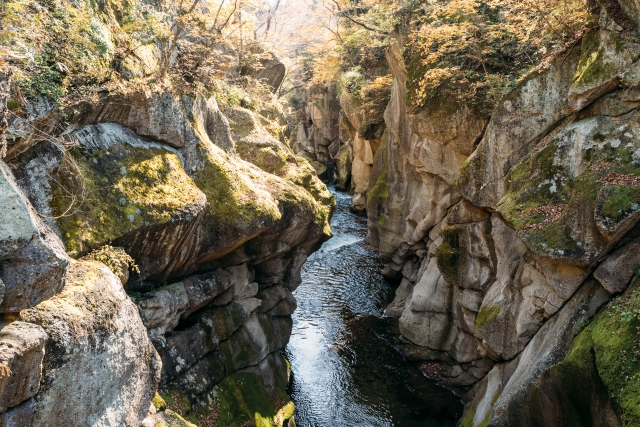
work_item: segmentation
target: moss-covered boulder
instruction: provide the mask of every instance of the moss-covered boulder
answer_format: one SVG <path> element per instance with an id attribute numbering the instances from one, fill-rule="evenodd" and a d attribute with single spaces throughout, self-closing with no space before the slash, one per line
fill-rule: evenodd
<path id="1" fill-rule="evenodd" d="M 19 160 L 23 168 L 19 174 L 38 210 L 46 215 L 51 226 L 58 231 L 69 254 L 78 257 L 109 243 L 124 247 L 139 264 L 141 277 L 146 278 L 162 273 L 173 260 L 175 254 L 194 231 L 205 207 L 206 197 L 184 171 L 180 153 L 160 144 L 144 141 L 132 132 L 115 124 L 101 124 L 81 128 L 72 135 L 78 146 L 69 153 L 62 152 L 53 144 L 44 142 L 22 155 Z"/>
<path id="2" fill-rule="evenodd" d="M 293 417 L 294 409 L 293 403 L 284 390 L 289 380 L 289 365 L 280 354 L 273 354 L 257 365 L 237 372 L 228 376 L 207 393 L 201 397 L 200 401 L 193 403 L 180 391 L 170 389 L 161 393 L 168 409 L 160 417 L 170 426 L 172 421 L 176 425 L 190 425 L 188 424 L 178 424 L 170 418 L 177 419 L 184 423 L 190 422 L 196 425 L 208 425 L 216 427 L 239 427 L 252 424 L 258 427 L 282 427 Z"/>
<path id="3" fill-rule="evenodd" d="M 277 139 L 268 131 L 277 129 L 277 123 L 271 122 L 251 111 L 240 107 L 223 108 L 230 122 L 230 127 L 237 151 L 241 158 L 256 165 L 266 172 L 283 178 L 298 186 L 305 188 L 318 202 L 332 208 L 336 204 L 326 186 L 317 178 L 327 170 L 325 166 L 312 159 L 306 159 L 295 155 L 289 147 Z"/>
<path id="4" fill-rule="evenodd" d="M 528 76 L 497 106 L 488 125 L 482 140 L 474 152 L 462 166 L 455 188 L 468 200 L 477 206 L 494 208 L 503 196 L 505 183 L 504 178 L 511 167 L 535 148 L 535 144 L 561 120 L 573 111 L 569 105 L 568 96 L 580 57 L 579 50 L 575 49 L 550 63 L 547 67 Z"/>
<path id="5" fill-rule="evenodd" d="M 629 427 L 634 425 L 640 417 L 640 361 L 640 345 L 637 338 L 640 325 L 640 291 L 637 279 L 633 286 L 623 295 L 614 299 L 590 322 L 586 322 L 581 326 L 585 329 L 574 339 L 571 350 L 564 360 L 551 368 L 541 379 L 543 391 L 551 389 L 556 395 L 561 389 L 567 398 L 560 400 L 570 410 L 563 413 L 564 417 L 587 418 L 600 419 L 608 425 Z M 589 378 L 589 392 L 585 392 L 585 378 Z"/>
<path id="6" fill-rule="evenodd" d="M 618 117 L 598 116 L 584 119 L 562 127 L 549 137 L 549 141 L 513 167 L 507 176 L 505 196 L 498 205 L 498 209 L 517 230 L 520 237 L 534 252 L 579 265 L 588 265 L 604 255 L 640 218 L 640 165 L 638 161 L 640 146 L 638 137 L 640 116 L 636 111 Z"/>

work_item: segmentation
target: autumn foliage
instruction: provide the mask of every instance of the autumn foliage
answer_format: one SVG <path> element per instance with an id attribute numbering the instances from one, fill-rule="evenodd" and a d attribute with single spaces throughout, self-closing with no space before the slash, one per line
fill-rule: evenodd
<path id="1" fill-rule="evenodd" d="M 410 68 L 412 84 L 408 102 L 415 109 L 442 104 L 445 100 L 471 104 L 481 111 L 489 112 L 497 100 L 514 87 L 518 80 L 531 69 L 575 44 L 582 34 L 589 18 L 587 7 L 581 0 L 431 0 L 422 2 L 413 12 L 406 55 Z"/>

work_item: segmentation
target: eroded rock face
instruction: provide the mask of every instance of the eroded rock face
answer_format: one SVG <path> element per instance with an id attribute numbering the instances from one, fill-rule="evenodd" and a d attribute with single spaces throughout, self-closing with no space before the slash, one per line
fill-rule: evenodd
<path id="1" fill-rule="evenodd" d="M 10 409 L 0 415 L 0 426 L 5 427 L 13 427 L 32 426 L 36 407 L 34 399 L 30 399 L 16 407 Z"/>
<path id="2" fill-rule="evenodd" d="M 579 58 L 579 50 L 574 50 L 564 61 L 562 56 L 544 70 L 531 76 L 520 84 L 518 88 L 499 105 L 492 117 L 482 141 L 460 171 L 460 178 L 456 186 L 462 195 L 477 206 L 482 207 L 494 208 L 503 195 L 505 174 L 516 162 L 529 152 L 537 142 L 562 119 L 575 111 L 569 104 L 568 95 Z"/>
<path id="3" fill-rule="evenodd" d="M 517 229 L 524 242 L 537 253 L 580 265 L 590 265 L 609 251 L 637 222 L 637 210 L 639 198 L 632 182 L 636 165 L 638 113 L 634 111 L 614 117 L 600 115 L 579 120 L 561 128 L 547 145 L 534 151 L 511 169 L 506 178 L 507 183 L 505 196 L 498 205 L 498 209 Z"/>
<path id="4" fill-rule="evenodd" d="M 526 387 L 533 385 L 548 368 L 564 358 L 571 345 L 571 341 L 579 331 L 581 323 L 593 316 L 608 299 L 606 291 L 594 280 L 586 282 L 557 315 L 551 318 L 515 360 L 506 364 L 496 365 L 490 374 L 477 385 L 478 390 L 486 387 L 482 394 L 475 393 L 476 397 L 467 416 L 473 419 L 473 426 L 491 419 L 490 425 L 536 425 L 528 422 L 535 422 L 538 416 L 530 418 L 527 413 L 528 395 L 522 392 Z M 550 413 L 549 421 L 554 419 Z"/>
<path id="5" fill-rule="evenodd" d="M 181 259 L 181 252 L 190 247 L 205 207 L 206 197 L 183 170 L 179 152 L 166 148 L 156 143 L 145 142 L 131 131 L 116 124 L 102 124 L 83 127 L 73 134 L 81 148 L 73 159 L 75 166 L 65 159 L 55 145 L 44 142 L 25 153 L 21 158 L 20 181 L 38 210 L 48 217 L 58 217 L 57 221 L 49 220 L 51 227 L 58 230 L 68 252 L 76 257 L 108 243 L 122 239 L 121 246 L 137 260 L 142 277 L 171 274 L 172 264 Z M 83 174 L 74 173 L 75 168 L 81 168 Z M 70 196 L 62 188 L 70 188 Z"/>
<path id="6" fill-rule="evenodd" d="M 140 268 L 140 277 L 129 281 L 129 289 L 144 287 L 143 281 L 158 283 L 225 266 L 216 260 L 226 256 L 241 257 L 242 246 L 259 237 L 271 242 L 276 235 L 283 245 L 279 251 L 289 251 L 299 245 L 312 247 L 328 235 L 327 219 L 333 205 L 332 197 L 317 179 L 308 163 L 295 157 L 286 146 L 264 134 L 251 111 L 239 110 L 233 115 L 234 131 L 244 157 L 271 172 L 278 172 L 282 177 L 274 175 L 225 151 L 213 142 L 231 135 L 227 120 L 217 108 L 215 101 L 185 100 L 187 107 L 202 103 L 201 117 L 219 115 L 222 129 L 206 127 L 197 132 L 183 114 L 161 113 L 162 109 L 181 112 L 185 108 L 171 95 L 147 96 L 139 111 L 149 108 L 163 115 L 165 125 L 176 122 L 176 129 L 184 128 L 186 137 L 180 139 L 179 150 L 157 142 L 145 141 L 125 126 L 136 126 L 130 122 L 135 115 L 124 116 L 121 124 L 109 123 L 81 125 L 73 134 L 81 148 L 74 154 L 74 161 L 83 169 L 83 177 L 67 182 L 85 201 L 79 206 L 60 193 L 60 187 L 49 176 L 68 166 L 54 147 L 41 144 L 20 156 L 20 182 L 40 211 L 56 216 L 70 209 L 72 213 L 52 222 L 51 226 L 57 229 L 70 252 L 79 256 L 109 241 L 121 246 L 135 259 Z M 78 115 L 80 121 L 118 120 L 121 112 L 108 101 L 97 109 Z M 284 166 L 269 164 L 269 158 L 284 158 Z M 109 191 L 99 191 L 105 178 L 111 186 Z M 250 122 L 246 133 L 242 133 L 242 120 Z M 156 131 L 153 135 L 161 140 L 167 139 Z M 196 126 L 202 126 L 203 120 L 195 120 Z"/>
<path id="7" fill-rule="evenodd" d="M 140 319 L 137 308 L 125 293 L 119 280 L 104 264 L 93 262 L 75 262 L 70 265 L 65 287 L 57 297 L 21 312 L 21 320 L 41 326 L 48 335 L 43 364 L 43 380 L 35 400 L 36 410 L 33 426 L 74 425 L 81 421 L 100 426 L 138 426 L 147 415 L 149 404 L 155 392 L 159 378 L 160 362 L 156 352 L 147 336 L 147 331 Z"/>
<path id="8" fill-rule="evenodd" d="M 220 114 L 214 98 L 206 99 L 202 97 L 190 98 L 186 96 L 182 99 L 168 92 L 154 92 L 149 94 L 141 92 L 136 92 L 130 95 L 114 96 L 95 104 L 83 103 L 75 107 L 72 123 L 80 126 L 89 124 L 108 123 L 117 123 L 135 132 L 138 136 L 147 138 L 164 143 L 172 147 L 181 148 L 196 144 L 201 137 L 210 137 L 212 142 L 225 150 L 233 150 L 233 145 L 228 130 L 228 125 L 225 117 Z"/>
<path id="9" fill-rule="evenodd" d="M 626 408 L 616 415 L 610 395 L 618 392 L 602 385 L 593 368 L 583 373 L 593 381 L 581 391 L 577 386 L 571 389 L 572 402 L 591 402 L 598 410 L 583 411 L 561 396 L 561 382 L 571 377 L 571 366 L 561 375 L 549 368 L 566 358 L 574 341 L 574 351 L 582 351 L 574 338 L 587 322 L 612 296 L 624 292 L 637 274 L 638 209 L 637 118 L 638 47 L 628 31 L 635 27 L 633 2 L 602 2 L 598 27 L 587 31 L 580 44 L 522 80 L 516 88 L 500 102 L 490 118 L 475 117 L 466 105 L 437 106 L 409 114 L 406 105 L 407 74 L 401 45 L 393 44 L 386 55 L 394 77 L 391 100 L 385 113 L 386 131 L 370 168 L 366 194 L 370 244 L 378 246 L 381 257 L 389 262 L 382 274 L 398 284 L 395 298 L 385 313 L 399 319 L 403 353 L 468 401 L 463 426 L 560 425 L 578 412 L 584 425 L 621 425 L 634 411 Z M 600 349 L 601 337 L 591 334 L 591 349 Z M 547 411 L 548 393 L 556 398 Z"/>
<path id="10" fill-rule="evenodd" d="M 2 392 L 0 396 L 0 412 L 4 412 L 13 407 L 32 397 L 39 391 L 42 374 L 42 365 L 45 343 L 49 337 L 40 326 L 18 321 L 3 326 L 0 330 L 0 388 Z"/>
<path id="11" fill-rule="evenodd" d="M 40 391 L 34 398 L 37 406 L 34 425 L 43 425 L 45 419 L 63 423 L 63 414 L 102 425 L 130 425 L 177 420 L 169 411 L 176 410 L 193 422 L 215 410 L 218 400 L 215 389 L 232 375 L 250 375 L 256 385 L 266 388 L 265 396 L 283 396 L 287 373 L 277 360 L 291 333 L 291 315 L 297 304 L 291 292 L 301 283 L 300 270 L 307 256 L 331 236 L 328 223 L 335 202 L 310 165 L 265 129 L 271 120 L 240 107 L 219 109 L 214 99 L 177 97 L 168 92 L 109 97 L 97 105 L 79 104 L 67 134 L 78 144 L 74 152 L 63 154 L 55 144 L 45 141 L 30 147 L 14 160 L 20 186 L 47 220 L 72 255 L 81 256 L 108 243 L 121 248 L 134 259 L 139 271 L 131 269 L 125 286 L 138 307 L 132 306 L 121 287 L 114 291 L 110 276 L 91 263 L 74 263 L 66 288 L 57 296 L 23 312 L 23 319 L 42 325 L 51 337 L 45 354 L 44 377 Z M 64 388 L 90 374 L 91 378 L 78 392 L 106 397 L 73 409 L 67 407 L 77 394 L 62 395 Z M 150 415 L 149 403 L 158 385 L 169 403 L 176 396 L 189 402 L 189 408 L 170 403 L 168 411 Z M 280 399 L 268 405 L 287 404 L 275 409 L 274 417 L 286 408 L 287 417 L 276 418 L 280 424 L 293 415 L 288 401 Z M 78 306 L 79 323 L 71 328 L 66 317 L 72 305 Z M 240 425 L 254 416 L 242 411 L 225 425 Z M 98 353 L 87 350 L 95 335 L 100 337 Z M 117 362 L 123 371 L 114 370 L 113 380 L 103 372 Z M 109 282 L 103 291 L 95 290 L 97 282 Z M 124 402 L 121 408 L 111 409 L 108 402 Z M 87 305 L 92 298 L 97 299 L 93 313 Z M 95 390 L 99 381 L 105 381 L 103 393 Z M 52 316 L 63 317 L 61 322 L 51 322 Z"/>
<path id="12" fill-rule="evenodd" d="M 0 226 L 0 280 L 2 284 L 0 288 L 0 312 L 5 313 L 17 312 L 23 309 L 31 307 L 52 296 L 62 289 L 69 260 L 56 236 L 52 232 L 40 219 L 20 189 L 7 165 L 0 161 L 0 197 L 2 201 L 0 212 L 4 220 Z"/>

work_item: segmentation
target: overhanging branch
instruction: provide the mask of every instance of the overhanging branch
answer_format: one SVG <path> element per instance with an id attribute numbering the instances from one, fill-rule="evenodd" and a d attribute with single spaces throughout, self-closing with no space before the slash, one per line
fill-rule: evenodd
<path id="1" fill-rule="evenodd" d="M 338 0 L 332 0 L 336 6 L 338 10 L 338 16 L 344 17 L 348 19 L 352 22 L 370 31 L 389 36 L 391 33 L 380 29 L 374 28 L 352 17 L 348 11 L 343 11 L 340 6 Z"/>

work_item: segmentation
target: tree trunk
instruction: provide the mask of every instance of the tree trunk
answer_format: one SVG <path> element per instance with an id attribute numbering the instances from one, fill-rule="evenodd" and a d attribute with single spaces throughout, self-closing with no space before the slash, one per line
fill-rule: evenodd
<path id="1" fill-rule="evenodd" d="M 11 79 L 11 71 L 9 67 L 0 65 L 0 160 L 5 156 L 7 147 L 5 132 L 8 126 L 7 118 L 8 114 L 7 102 L 9 98 Z"/>

